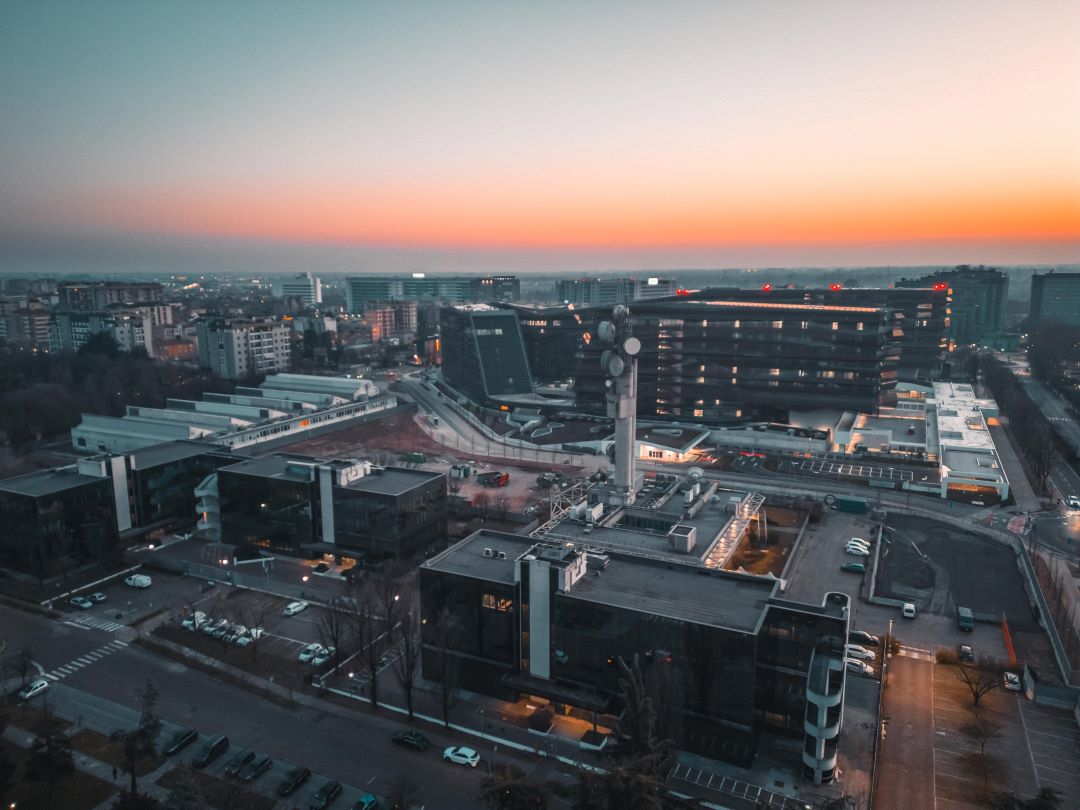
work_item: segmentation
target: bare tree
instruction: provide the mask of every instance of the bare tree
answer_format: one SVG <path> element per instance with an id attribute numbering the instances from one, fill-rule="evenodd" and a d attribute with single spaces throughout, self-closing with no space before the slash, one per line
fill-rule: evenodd
<path id="1" fill-rule="evenodd" d="M 500 494 L 493 499 L 492 504 L 495 515 L 499 520 L 504 521 L 506 520 L 510 511 L 511 500 L 506 494 Z"/>
<path id="2" fill-rule="evenodd" d="M 420 658 L 421 644 L 419 636 L 420 629 L 416 611 L 409 607 L 399 612 L 400 653 L 394 664 L 394 668 L 397 679 L 405 694 L 406 706 L 410 720 L 414 714 L 413 698 L 415 681 Z"/>
<path id="3" fill-rule="evenodd" d="M 489 513 L 491 502 L 491 498 L 489 494 L 485 492 L 480 492 L 472 497 L 472 505 L 477 511 L 482 521 L 486 521 Z"/>
<path id="4" fill-rule="evenodd" d="M 254 601 L 250 599 L 240 612 L 241 622 L 247 627 L 252 640 L 250 646 L 253 660 L 257 660 L 259 649 L 265 634 L 265 628 L 269 618 L 277 613 L 276 606 L 268 600 L 261 600 Z"/>
<path id="5" fill-rule="evenodd" d="M 358 648 L 358 657 L 365 664 L 370 676 L 372 706 L 378 708 L 378 670 L 386 644 L 387 637 L 384 623 L 378 614 L 377 601 L 365 576 L 352 591 L 352 596 L 349 601 L 348 620 L 351 625 L 351 631 Z"/>
<path id="6" fill-rule="evenodd" d="M 427 634 L 436 655 L 432 675 L 439 685 L 440 704 L 445 728 L 449 726 L 449 711 L 454 701 L 457 679 L 457 666 L 456 659 L 451 657 L 450 651 L 455 646 L 461 631 L 460 624 L 445 606 L 431 624 Z"/>
<path id="7" fill-rule="evenodd" d="M 155 710 L 158 693 L 151 679 L 146 677 L 143 691 L 140 698 L 141 712 L 139 723 L 135 728 L 127 730 L 115 730 L 110 736 L 111 740 L 120 744 L 123 752 L 123 771 L 130 775 L 130 794 L 134 796 L 137 792 L 137 765 L 140 758 L 145 756 L 152 757 L 156 752 L 156 742 L 161 730 L 161 721 Z"/>
<path id="8" fill-rule="evenodd" d="M 334 663 L 346 654 L 346 649 L 350 643 L 353 629 L 353 625 L 347 612 L 336 607 L 328 607 L 320 612 L 317 624 L 317 630 L 320 643 L 325 647 L 332 650 L 331 663 Z"/>
<path id="9" fill-rule="evenodd" d="M 15 669 L 19 675 L 22 687 L 25 687 L 30 677 L 30 673 L 35 670 L 33 652 L 29 645 L 24 644 L 18 651 L 15 661 Z"/>
<path id="10" fill-rule="evenodd" d="M 982 659 L 972 663 L 959 663 L 954 672 L 955 676 L 970 692 L 974 708 L 978 707 L 981 700 L 986 694 L 1000 686 L 1002 669 L 995 661 L 988 659 Z"/>
<path id="11" fill-rule="evenodd" d="M 972 776 L 980 781 L 982 797 L 988 797 L 992 786 L 1004 780 L 1005 765 L 997 757 L 971 750 L 960 757 L 966 771 Z"/>
<path id="12" fill-rule="evenodd" d="M 1000 736 L 1001 725 L 986 716 L 981 710 L 974 709 L 971 721 L 960 728 L 961 732 L 973 740 L 977 746 L 980 754 L 986 754 L 985 748 L 990 742 Z"/>

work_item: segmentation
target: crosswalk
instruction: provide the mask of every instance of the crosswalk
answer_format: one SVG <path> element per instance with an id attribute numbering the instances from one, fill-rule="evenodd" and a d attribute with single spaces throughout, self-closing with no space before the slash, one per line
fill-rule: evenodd
<path id="1" fill-rule="evenodd" d="M 101 660 L 109 655 L 123 650 L 129 643 L 117 640 L 113 640 L 99 648 L 76 658 L 43 675 L 51 681 L 58 681 L 76 672 Z"/>
<path id="2" fill-rule="evenodd" d="M 91 616 L 77 615 L 64 622 L 70 625 L 72 624 L 84 627 L 101 630 L 108 632 L 115 632 L 127 625 L 102 618 L 96 618 Z"/>
<path id="3" fill-rule="evenodd" d="M 924 649 L 905 646 L 901 645 L 898 653 L 900 656 L 918 659 L 928 661 L 935 661 L 935 656 L 932 651 Z"/>

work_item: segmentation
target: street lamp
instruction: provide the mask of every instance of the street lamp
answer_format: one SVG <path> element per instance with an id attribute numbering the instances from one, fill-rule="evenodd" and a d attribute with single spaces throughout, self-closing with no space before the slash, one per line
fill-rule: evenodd
<path id="1" fill-rule="evenodd" d="M 882 687 L 886 686 L 888 681 L 889 660 L 891 657 L 891 650 L 893 635 L 893 629 L 894 619 L 890 619 L 888 629 L 884 650 L 883 667 L 883 680 Z"/>
<path id="2" fill-rule="evenodd" d="M 309 580 L 309 576 L 305 574 L 305 575 L 302 576 L 302 580 L 303 582 L 307 582 Z"/>

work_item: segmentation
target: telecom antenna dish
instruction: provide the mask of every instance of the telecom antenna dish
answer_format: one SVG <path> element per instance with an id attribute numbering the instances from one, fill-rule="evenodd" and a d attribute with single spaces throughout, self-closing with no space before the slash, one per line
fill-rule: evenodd
<path id="1" fill-rule="evenodd" d="M 641 349 L 641 343 L 638 338 L 631 336 L 623 342 L 622 348 L 625 353 L 631 357 L 637 355 Z"/>

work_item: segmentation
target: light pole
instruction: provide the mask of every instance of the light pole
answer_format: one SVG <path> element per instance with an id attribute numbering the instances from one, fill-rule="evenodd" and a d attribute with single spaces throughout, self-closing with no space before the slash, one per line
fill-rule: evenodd
<path id="1" fill-rule="evenodd" d="M 893 629 L 894 619 L 890 619 L 888 629 L 884 650 L 883 665 L 883 688 L 887 685 L 888 679 L 889 660 L 891 657 L 891 649 L 893 637 Z"/>

